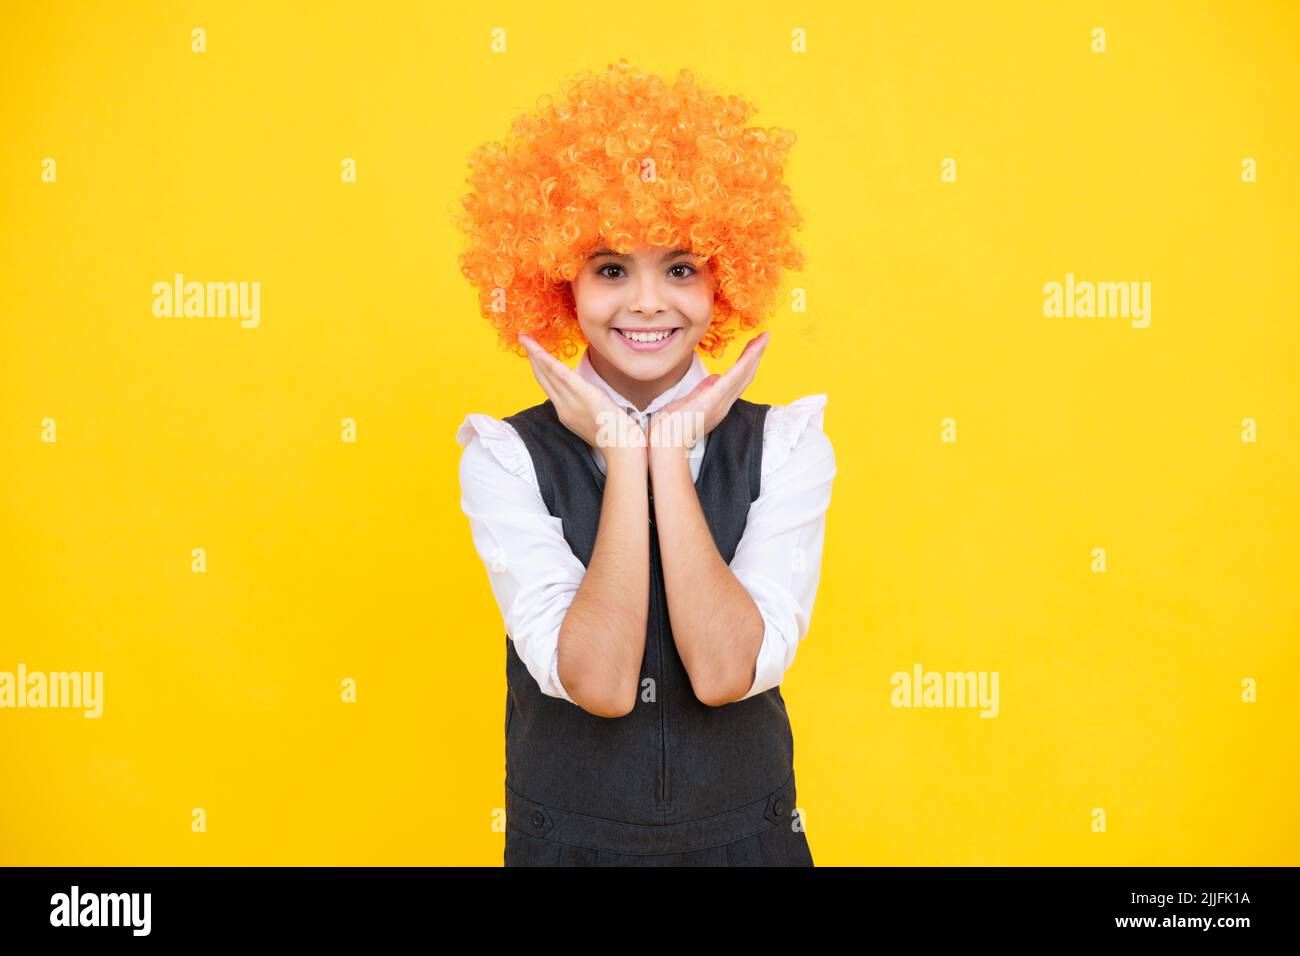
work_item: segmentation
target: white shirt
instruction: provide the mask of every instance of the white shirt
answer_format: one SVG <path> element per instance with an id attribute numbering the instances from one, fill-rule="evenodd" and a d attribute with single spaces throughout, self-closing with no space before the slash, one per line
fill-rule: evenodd
<path id="1" fill-rule="evenodd" d="M 561 519 L 550 514 L 542 498 L 529 451 L 512 425 L 483 414 L 468 414 L 455 436 L 463 450 L 459 467 L 461 507 L 469 519 L 475 549 L 487 567 L 491 588 L 516 651 L 544 694 L 573 702 L 560 682 L 558 670 L 558 641 L 561 624 L 587 570 L 564 538 Z M 759 609 L 765 626 L 752 685 L 743 700 L 779 685 L 809 627 L 820 574 L 826 512 L 836 468 L 834 451 L 822 427 L 826 394 L 815 394 L 769 410 L 765 419 L 760 494 L 750 505 L 745 529 L 729 567 Z M 585 349 L 575 373 L 603 390 L 644 428 L 651 414 L 690 391 L 709 374 L 698 354 L 681 380 L 640 411 L 598 376 Z M 690 451 L 689 462 L 692 481 L 696 480 L 708 439 L 707 434 Z M 599 448 L 589 449 L 603 474 L 606 466 Z"/>

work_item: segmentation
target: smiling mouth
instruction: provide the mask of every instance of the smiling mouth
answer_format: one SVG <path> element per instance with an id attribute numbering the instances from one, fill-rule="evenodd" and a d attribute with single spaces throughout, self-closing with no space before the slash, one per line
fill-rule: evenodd
<path id="1" fill-rule="evenodd" d="M 638 347 L 643 350 L 660 346 L 672 339 L 680 331 L 680 327 L 661 327 L 654 329 L 631 329 L 615 328 L 614 331 L 618 333 L 620 338 L 633 347 Z"/>

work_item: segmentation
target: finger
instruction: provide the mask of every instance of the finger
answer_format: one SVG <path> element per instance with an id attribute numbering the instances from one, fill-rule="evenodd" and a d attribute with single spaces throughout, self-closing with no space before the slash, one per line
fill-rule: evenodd
<path id="1" fill-rule="evenodd" d="M 733 400 L 750 384 L 756 374 L 758 362 L 770 339 L 770 333 L 764 332 L 749 341 L 735 363 L 722 377 L 724 384 L 729 390 Z"/>
<path id="2" fill-rule="evenodd" d="M 572 395 L 574 391 L 573 385 L 574 373 L 566 366 L 529 337 L 521 334 L 520 339 L 528 350 L 539 380 L 549 387 L 553 401 L 558 394 Z"/>
<path id="3" fill-rule="evenodd" d="M 712 373 L 701 379 L 687 396 L 674 402 L 675 405 L 679 401 L 684 404 L 688 403 L 691 399 L 698 397 L 708 390 L 717 386 L 722 380 L 722 376 L 716 373 Z"/>
<path id="4" fill-rule="evenodd" d="M 543 360 L 543 356 L 549 357 L 534 340 L 520 332 L 518 339 L 525 347 L 533 374 L 541 387 L 553 404 L 557 402 L 557 392 L 552 373 Z"/>
<path id="5" fill-rule="evenodd" d="M 731 376 L 733 378 L 740 376 L 750 367 L 755 364 L 765 348 L 770 337 L 770 333 L 764 332 L 749 341 L 731 368 L 727 370 L 723 377 Z"/>
<path id="6" fill-rule="evenodd" d="M 560 404 L 569 400 L 576 400 L 590 394 L 587 390 L 604 395 L 583 380 L 570 368 L 550 354 L 537 343 L 524 333 L 520 333 L 519 339 L 528 351 L 533 364 L 535 375 L 543 385 L 553 404 Z"/>
<path id="7" fill-rule="evenodd" d="M 748 343 L 741 357 L 741 362 L 746 363 L 751 367 L 756 368 L 770 340 L 770 333 L 764 332 Z"/>
<path id="8" fill-rule="evenodd" d="M 754 339 L 756 343 L 747 363 L 747 369 L 740 389 L 741 393 L 751 384 L 757 373 L 760 362 L 770 340 L 770 334 L 765 332 L 759 339 Z"/>
<path id="9" fill-rule="evenodd" d="M 728 403 L 733 403 L 745 392 L 758 374 L 758 360 L 762 358 L 764 349 L 767 349 L 767 341 L 759 342 L 756 338 L 746 348 L 745 352 L 730 371 L 735 371 L 736 375 L 728 385 Z"/>
<path id="10" fill-rule="evenodd" d="M 713 373 L 700 380 L 690 393 L 675 400 L 662 408 L 657 414 L 671 413 L 681 408 L 690 406 L 696 400 L 701 398 L 709 390 L 717 387 L 723 376 Z"/>

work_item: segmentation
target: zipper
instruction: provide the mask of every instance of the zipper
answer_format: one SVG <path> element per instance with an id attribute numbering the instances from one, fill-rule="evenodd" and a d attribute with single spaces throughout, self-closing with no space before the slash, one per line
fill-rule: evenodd
<path id="1" fill-rule="evenodd" d="M 658 809 L 663 810 L 668 808 L 670 793 L 667 762 L 666 709 L 668 696 L 666 687 L 667 671 L 664 661 L 662 614 L 657 616 L 655 632 L 659 664 L 660 685 L 657 689 L 659 706 L 661 739 L 661 760 L 656 798 Z M 658 590 L 658 576 L 655 570 L 659 551 L 656 533 L 652 530 L 650 534 L 651 548 L 650 581 L 650 599 L 659 607 Z M 649 494 L 650 523 L 653 527 L 653 495 L 651 490 Z"/>

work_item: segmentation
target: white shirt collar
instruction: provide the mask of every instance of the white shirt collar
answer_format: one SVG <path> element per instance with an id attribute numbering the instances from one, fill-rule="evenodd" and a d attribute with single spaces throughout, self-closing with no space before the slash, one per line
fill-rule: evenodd
<path id="1" fill-rule="evenodd" d="M 587 346 L 576 369 L 577 374 L 585 380 L 601 388 L 636 421 L 644 427 L 650 415 L 678 398 L 688 394 L 709 374 L 698 353 L 694 353 L 691 365 L 678 383 L 654 398 L 644 411 L 639 410 L 628 400 L 621 395 L 597 373 L 590 359 L 590 347 Z"/>

